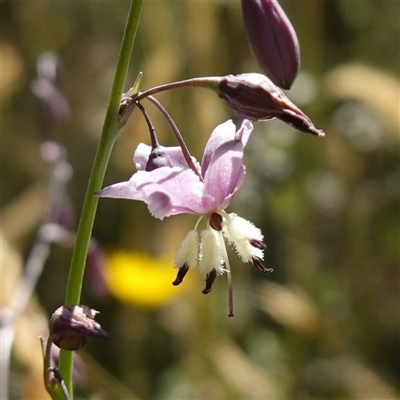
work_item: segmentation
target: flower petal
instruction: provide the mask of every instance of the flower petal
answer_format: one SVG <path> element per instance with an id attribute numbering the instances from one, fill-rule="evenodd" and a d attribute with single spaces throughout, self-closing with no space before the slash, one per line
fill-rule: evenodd
<path id="1" fill-rule="evenodd" d="M 132 177 L 130 181 L 118 183 L 109 186 L 103 189 L 95 194 L 100 197 L 115 198 L 138 200 L 143 201 L 142 195 L 131 182 L 133 177 Z"/>
<path id="2" fill-rule="evenodd" d="M 237 140 L 233 140 L 220 146 L 213 154 L 210 161 L 209 166 L 206 171 L 204 179 L 204 192 L 214 197 L 213 207 L 222 209 L 228 206 L 234 193 L 236 192 L 243 180 L 244 174 L 244 167 L 242 162 L 243 150 L 243 146 L 241 142 Z"/>
<path id="3" fill-rule="evenodd" d="M 163 167 L 156 170 L 149 172 L 140 171 L 133 175 L 130 182 L 134 185 L 136 190 L 140 192 L 142 199 L 148 206 L 149 210 L 154 217 L 161 219 L 169 216 L 183 213 L 202 214 L 208 214 L 213 199 L 207 194 L 203 193 L 204 184 L 200 181 L 198 177 L 192 170 L 179 167 Z"/>
<path id="4" fill-rule="evenodd" d="M 236 128 L 231 119 L 219 125 L 213 130 L 207 143 L 204 152 L 201 164 L 201 173 L 203 177 L 204 177 L 212 156 L 216 149 L 223 144 L 230 141 L 234 140 L 235 136 Z"/>
<path id="5" fill-rule="evenodd" d="M 134 154 L 133 161 L 137 170 L 145 170 L 151 151 L 152 147 L 143 143 L 139 143 L 138 147 L 136 149 Z"/>
<path id="6" fill-rule="evenodd" d="M 244 119 L 241 126 L 239 129 L 236 133 L 235 138 L 236 140 L 240 140 L 244 148 L 246 146 L 253 129 L 253 125 L 250 120 Z"/>

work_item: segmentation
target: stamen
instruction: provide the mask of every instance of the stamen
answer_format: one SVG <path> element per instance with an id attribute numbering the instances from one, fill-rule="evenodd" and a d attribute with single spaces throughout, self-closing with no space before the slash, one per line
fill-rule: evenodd
<path id="1" fill-rule="evenodd" d="M 195 225 L 194 230 L 197 230 L 198 226 L 203 218 L 204 217 L 203 215 L 199 217 Z"/>
<path id="2" fill-rule="evenodd" d="M 255 266 L 262 272 L 267 274 L 268 273 L 272 273 L 274 271 L 273 268 L 269 268 L 264 266 L 259 258 L 252 258 L 252 262 L 254 266 Z"/>
<path id="3" fill-rule="evenodd" d="M 233 307 L 233 290 L 232 279 L 229 260 L 226 249 L 224 238 L 221 231 L 219 231 L 218 234 L 219 242 L 225 266 L 225 269 L 227 273 L 228 287 L 228 308 L 229 312 L 227 316 L 232 317 L 234 316 Z"/>
<path id="4" fill-rule="evenodd" d="M 213 269 L 207 274 L 206 279 L 206 286 L 204 290 L 201 292 L 204 294 L 208 294 L 212 289 L 214 283 L 217 276 L 217 273 L 215 269 Z"/>
<path id="5" fill-rule="evenodd" d="M 185 263 L 178 271 L 177 276 L 174 282 L 171 283 L 175 286 L 178 286 L 183 280 L 183 279 L 187 273 L 189 269 L 189 268 Z"/>

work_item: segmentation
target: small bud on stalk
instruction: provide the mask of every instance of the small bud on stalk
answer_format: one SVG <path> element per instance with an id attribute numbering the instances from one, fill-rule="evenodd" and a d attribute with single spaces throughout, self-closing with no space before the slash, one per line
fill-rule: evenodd
<path id="1" fill-rule="evenodd" d="M 60 306 L 53 314 L 50 321 L 50 339 L 54 344 L 60 348 L 71 351 L 75 351 L 80 349 L 92 338 L 107 339 L 109 336 L 94 319 L 95 316 L 98 312 L 84 305 L 75 305 L 71 306 Z"/>
<path id="2" fill-rule="evenodd" d="M 271 80 L 275 84 L 284 89 L 290 89 L 291 86 L 298 72 L 300 61 L 300 54 L 299 45 L 296 33 L 290 21 L 281 7 L 277 0 L 242 0 L 242 7 L 243 19 L 249 44 L 254 56 L 262 70 Z"/>
<path id="3" fill-rule="evenodd" d="M 257 73 L 244 73 L 246 74 L 197 78 L 176 82 L 158 86 L 140 93 L 134 98 L 134 103 L 138 105 L 140 100 L 150 97 L 154 94 L 173 89 L 185 87 L 200 87 L 213 90 L 222 98 L 224 98 L 239 117 L 252 121 L 278 118 L 294 128 L 304 132 L 311 133 L 318 137 L 324 137 L 325 133 L 315 127 L 310 119 L 296 106 L 289 99 L 282 90 L 271 81 L 267 76 Z M 197 169 L 193 168 L 196 174 Z M 127 119 L 128 115 L 124 117 Z"/>
<path id="4" fill-rule="evenodd" d="M 304 132 L 312 133 L 316 136 L 326 136 L 322 130 L 316 129 L 311 120 L 293 103 L 289 99 L 282 90 L 275 85 L 271 80 L 262 74 L 254 73 L 247 73 L 238 75 L 228 75 L 221 79 L 219 83 L 219 96 L 227 101 L 237 115 L 244 119 L 255 120 L 268 120 L 276 117 L 294 128 Z"/>

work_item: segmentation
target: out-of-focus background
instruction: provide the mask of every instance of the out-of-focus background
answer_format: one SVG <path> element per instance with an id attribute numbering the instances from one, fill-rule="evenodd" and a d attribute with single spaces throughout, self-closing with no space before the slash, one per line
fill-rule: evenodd
<path id="1" fill-rule="evenodd" d="M 301 47 L 301 72 L 288 96 L 311 117 L 316 126 L 326 132 L 324 140 L 298 132 L 278 121 L 257 122 L 244 156 L 247 171 L 246 180 L 229 208 L 261 228 L 266 240 L 265 264 L 276 272 L 265 276 L 230 253 L 234 286 L 235 318 L 228 318 L 226 277 L 219 277 L 211 294 L 203 296 L 204 280 L 192 270 L 178 289 L 171 285 L 177 272 L 172 268 L 174 255 L 187 231 L 195 226 L 196 216 L 174 216 L 161 221 L 151 218 L 144 204 L 123 200 L 101 199 L 93 233 L 99 246 L 88 268 L 81 302 L 101 312 L 97 319 L 110 335 L 109 341 L 92 341 L 80 352 L 76 398 L 107 399 L 356 399 L 385 400 L 399 398 L 400 383 L 399 274 L 400 245 L 399 228 L 399 121 L 400 3 L 396 1 L 287 1 L 282 3 L 297 32 Z M 69 211 L 66 222 L 76 227 L 104 117 L 129 2 L 8 2 L 1 3 L 1 168 L 2 306 L 6 306 L 46 209 L 48 169 L 39 152 L 43 140 L 56 139 L 64 145 L 74 174 L 67 186 L 75 216 Z M 143 88 L 192 77 L 260 72 L 246 42 L 239 1 L 149 1 L 144 4 L 126 89 L 132 84 L 139 71 L 144 72 Z M 17 324 L 9 381 L 11 399 L 46 398 L 41 379 L 42 362 L 38 335 L 47 335 L 47 321 L 52 312 L 63 303 L 72 248 L 54 245 L 31 303 Z M 173 117 L 194 156 L 200 159 L 209 134 L 216 125 L 230 118 L 239 126 L 240 121 L 217 95 L 204 89 L 181 89 L 157 96 Z M 59 87 L 70 104 L 70 115 L 52 132 L 32 89 L 38 55 L 50 50 L 58 56 L 61 68 Z M 134 171 L 132 156 L 138 142 L 149 142 L 147 128 L 137 109 L 116 141 L 104 185 L 128 179 Z M 173 137 L 165 121 L 150 103 L 145 103 L 163 145 L 174 145 Z"/>

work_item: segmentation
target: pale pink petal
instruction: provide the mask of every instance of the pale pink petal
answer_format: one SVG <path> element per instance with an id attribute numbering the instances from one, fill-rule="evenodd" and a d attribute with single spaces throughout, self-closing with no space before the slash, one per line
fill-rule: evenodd
<path id="1" fill-rule="evenodd" d="M 136 149 L 134 154 L 133 161 L 135 166 L 138 171 L 141 170 L 145 170 L 151 151 L 151 146 L 147 145 L 143 143 L 140 143 Z"/>
<path id="2" fill-rule="evenodd" d="M 243 180 L 244 168 L 242 161 L 243 151 L 243 146 L 241 142 L 233 140 L 218 147 L 211 158 L 209 166 L 206 171 L 204 179 L 204 191 L 214 197 L 214 206 L 220 208 L 226 207 L 229 203 L 231 199 L 231 195 L 236 192 Z M 229 199 L 225 201 L 228 197 Z"/>
<path id="3" fill-rule="evenodd" d="M 206 145 L 203 156 L 201 164 L 201 172 L 203 177 L 204 177 L 212 156 L 216 149 L 223 144 L 227 142 L 231 141 L 235 139 L 236 128 L 231 119 L 217 126 L 213 131 Z"/>
<path id="4" fill-rule="evenodd" d="M 130 181 L 118 183 L 109 186 L 103 189 L 95 194 L 100 197 L 115 198 L 138 200 L 143 201 L 141 193 L 136 189 L 135 185 L 131 184 L 132 177 Z"/>
<path id="5" fill-rule="evenodd" d="M 240 140 L 244 148 L 246 146 L 251 133 L 253 129 L 253 125 L 250 120 L 249 120 L 244 119 L 241 126 L 239 129 L 236 133 L 235 138 L 236 140 Z"/>
<path id="6" fill-rule="evenodd" d="M 204 184 L 200 181 L 198 177 L 192 170 L 179 167 L 163 167 L 150 172 L 144 172 L 140 171 L 135 174 L 131 180 L 134 184 L 136 190 L 140 191 L 143 200 L 148 206 L 149 210 L 154 217 L 161 219 L 169 216 L 183 213 L 200 214 L 207 214 L 210 210 L 210 204 L 212 204 L 212 199 L 207 193 L 203 193 Z"/>

